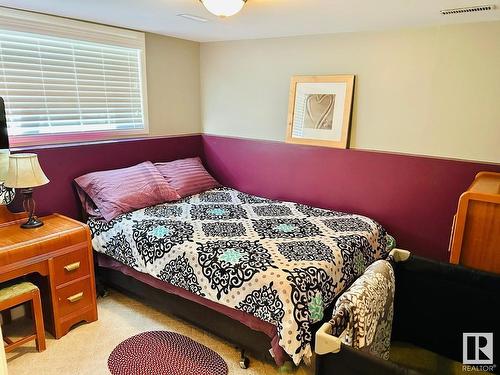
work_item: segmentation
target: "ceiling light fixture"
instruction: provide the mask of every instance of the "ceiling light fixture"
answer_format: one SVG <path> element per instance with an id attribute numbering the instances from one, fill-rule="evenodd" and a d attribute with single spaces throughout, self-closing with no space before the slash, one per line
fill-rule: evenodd
<path id="1" fill-rule="evenodd" d="M 205 7 L 209 12 L 217 16 L 226 17 L 233 16 L 241 10 L 245 4 L 247 0 L 199 0 Z"/>

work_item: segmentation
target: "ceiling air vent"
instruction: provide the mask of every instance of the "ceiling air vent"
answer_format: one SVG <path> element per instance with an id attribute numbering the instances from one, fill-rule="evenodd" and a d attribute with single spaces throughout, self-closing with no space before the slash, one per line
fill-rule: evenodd
<path id="1" fill-rule="evenodd" d="M 192 20 L 193 21 L 202 22 L 204 23 L 208 21 L 208 20 L 202 17 L 197 16 L 189 14 L 177 14 L 177 16 L 182 17 L 186 19 Z"/>
<path id="2" fill-rule="evenodd" d="M 495 5 L 478 5 L 480 6 L 475 6 L 459 8 L 454 8 L 441 10 L 440 13 L 443 15 L 457 14 L 472 13 L 484 11 L 489 11 L 495 9 Z"/>

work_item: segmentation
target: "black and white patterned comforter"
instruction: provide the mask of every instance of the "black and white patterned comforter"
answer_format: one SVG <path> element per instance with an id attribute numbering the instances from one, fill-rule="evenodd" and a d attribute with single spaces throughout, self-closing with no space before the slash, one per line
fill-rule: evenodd
<path id="1" fill-rule="evenodd" d="M 226 188 L 218 188 L 176 202 L 157 205 L 119 216 L 109 223 L 93 219 L 89 220 L 95 250 L 104 253 L 133 268 L 208 299 L 235 309 L 242 310 L 276 326 L 281 346 L 298 365 L 304 356 L 311 357 L 311 325 L 323 318 L 324 309 L 375 260 L 386 256 L 394 241 L 378 223 L 366 217 L 310 207 L 294 203 L 268 200 Z"/>

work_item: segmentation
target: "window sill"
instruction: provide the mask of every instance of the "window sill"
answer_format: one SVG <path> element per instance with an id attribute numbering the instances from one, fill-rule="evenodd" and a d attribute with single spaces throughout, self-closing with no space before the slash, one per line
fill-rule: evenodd
<path id="1" fill-rule="evenodd" d="M 114 143 L 131 142 L 135 142 L 145 140 L 157 139 L 174 138 L 200 136 L 200 133 L 190 133 L 188 134 L 162 135 L 151 136 L 147 135 L 139 136 L 128 136 L 114 138 L 110 138 L 102 140 L 84 141 L 80 141 L 60 143 L 45 144 L 37 145 L 33 145 L 17 146 L 11 145 L 10 150 L 13 152 L 36 152 L 37 150 L 58 148 L 75 147 L 91 145 L 110 144 Z"/>
<path id="2" fill-rule="evenodd" d="M 148 129 L 141 129 L 137 130 L 117 131 L 82 132 L 76 133 L 55 134 L 24 136 L 10 136 L 9 139 L 11 149 L 20 149 L 43 146 L 50 147 L 60 145 L 70 145 L 103 142 L 111 142 L 135 137 L 148 136 L 149 134 Z"/>

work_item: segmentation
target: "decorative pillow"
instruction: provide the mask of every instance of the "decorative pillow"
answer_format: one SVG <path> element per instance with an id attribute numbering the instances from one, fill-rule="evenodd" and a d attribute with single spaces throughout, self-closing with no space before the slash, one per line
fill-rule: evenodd
<path id="1" fill-rule="evenodd" d="M 205 169 L 199 157 L 193 158 L 181 159 L 170 162 L 160 163 L 155 163 L 155 165 L 171 186 L 175 188 L 180 196 L 183 197 L 199 193 L 221 186 Z"/>
<path id="2" fill-rule="evenodd" d="M 180 199 L 179 195 L 174 188 L 170 186 L 151 162 L 147 161 L 131 167 L 113 170 L 95 172 L 84 175 L 75 179 L 76 183 L 94 203 L 97 209 L 94 209 L 86 197 L 79 190 L 79 194 L 85 210 L 90 210 L 89 214 L 100 214 L 105 220 L 109 221 L 121 214 L 161 203 Z"/>

